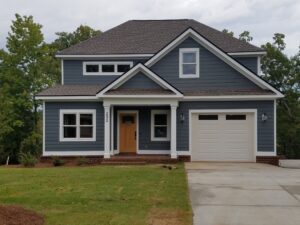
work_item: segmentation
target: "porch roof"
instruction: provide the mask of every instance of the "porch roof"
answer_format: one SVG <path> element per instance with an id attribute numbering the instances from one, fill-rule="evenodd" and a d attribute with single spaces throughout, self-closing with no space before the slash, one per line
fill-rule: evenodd
<path id="1" fill-rule="evenodd" d="M 100 85 L 56 85 L 52 87 L 51 87 L 40 92 L 37 96 L 95 96 L 99 91 L 103 89 L 104 86 Z"/>
<path id="2" fill-rule="evenodd" d="M 158 89 L 114 89 L 116 90 L 111 90 L 107 91 L 104 95 L 175 95 L 175 93 L 174 92 L 170 90 Z"/>

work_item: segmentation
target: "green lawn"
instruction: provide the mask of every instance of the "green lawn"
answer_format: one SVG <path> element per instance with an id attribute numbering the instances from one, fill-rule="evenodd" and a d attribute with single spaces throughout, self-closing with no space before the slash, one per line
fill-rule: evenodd
<path id="1" fill-rule="evenodd" d="M 113 166 L 79 167 L 39 168 L 10 168 L 0 167 L 0 204 L 17 204 L 36 211 L 44 215 L 46 219 L 46 224 L 57 225 L 97 225 L 101 224 L 110 225 L 139 225 L 152 224 L 159 225 L 163 224 L 176 225 L 190 225 L 192 222 L 192 214 L 188 198 L 187 184 L 185 171 L 183 165 L 179 164 L 178 169 L 172 170 L 165 169 L 158 165 L 142 166 Z"/>

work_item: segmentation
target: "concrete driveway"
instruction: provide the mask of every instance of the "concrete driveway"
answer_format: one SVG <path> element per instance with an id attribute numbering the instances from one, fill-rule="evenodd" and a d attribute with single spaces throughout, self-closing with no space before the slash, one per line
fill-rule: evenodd
<path id="1" fill-rule="evenodd" d="M 289 169 L 281 168 L 265 164 L 245 163 L 202 163 L 186 163 L 191 202 L 194 214 L 194 224 L 197 225 L 300 225 L 300 169 Z"/>

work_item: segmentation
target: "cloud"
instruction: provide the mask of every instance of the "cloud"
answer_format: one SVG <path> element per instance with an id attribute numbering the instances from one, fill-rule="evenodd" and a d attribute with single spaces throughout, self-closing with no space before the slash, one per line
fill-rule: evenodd
<path id="1" fill-rule="evenodd" d="M 45 40 L 49 42 L 55 39 L 55 32 L 62 31 L 66 31 L 70 32 L 74 30 L 81 24 L 85 24 L 104 31 L 113 27 L 130 19 L 162 19 L 191 18 L 221 30 L 224 28 L 234 31 L 236 35 L 247 29 L 254 38 L 253 43 L 259 46 L 267 41 L 272 41 L 273 34 L 278 32 L 286 34 L 287 49 L 286 50 L 287 54 L 291 55 L 296 53 L 300 44 L 300 0 L 272 0 L 268 1 L 254 0 L 208 0 L 111 0 L 42 0 L 28 0 L 24 1 L 16 0 L 9 0 L 2 4 L 0 11 L 0 48 L 5 47 L 5 39 L 10 28 L 11 21 L 16 13 L 23 15 L 33 15 L 36 22 L 43 24 L 43 32 L 45 36 Z"/>

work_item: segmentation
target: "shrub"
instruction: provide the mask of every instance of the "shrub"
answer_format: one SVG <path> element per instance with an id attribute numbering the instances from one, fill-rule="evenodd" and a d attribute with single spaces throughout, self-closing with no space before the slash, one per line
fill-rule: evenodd
<path id="1" fill-rule="evenodd" d="M 62 159 L 58 157 L 53 157 L 52 160 L 53 165 L 56 166 L 61 166 L 65 164 L 65 161 Z"/>
<path id="2" fill-rule="evenodd" d="M 42 149 L 42 135 L 38 133 L 34 132 L 31 133 L 31 134 L 22 141 L 20 147 L 20 151 L 26 153 L 30 153 L 30 154 L 35 156 L 38 157 L 41 155 Z"/>
<path id="3" fill-rule="evenodd" d="M 29 153 L 20 153 L 20 155 L 19 160 L 21 164 L 25 167 L 34 167 L 38 161 L 36 157 L 33 155 Z"/>
<path id="4" fill-rule="evenodd" d="M 89 160 L 87 158 L 83 157 L 79 157 L 78 159 L 77 157 L 77 165 L 81 166 L 82 165 L 88 164 Z"/>

